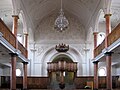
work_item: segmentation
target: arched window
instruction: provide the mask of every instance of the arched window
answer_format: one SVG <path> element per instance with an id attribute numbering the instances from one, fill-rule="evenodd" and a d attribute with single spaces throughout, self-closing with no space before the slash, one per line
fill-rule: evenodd
<path id="1" fill-rule="evenodd" d="M 17 34 L 17 38 L 20 43 L 22 44 L 22 35 L 21 34 Z"/>
<path id="2" fill-rule="evenodd" d="M 101 76 L 106 76 L 106 67 L 100 67 L 98 71 L 98 75 Z"/>
<path id="3" fill-rule="evenodd" d="M 99 34 L 98 32 L 98 36 L 97 45 L 101 44 L 105 38 L 105 33 L 104 32 L 100 32 Z"/>
<path id="4" fill-rule="evenodd" d="M 21 70 L 20 69 L 16 69 L 16 76 L 21 76 Z"/>

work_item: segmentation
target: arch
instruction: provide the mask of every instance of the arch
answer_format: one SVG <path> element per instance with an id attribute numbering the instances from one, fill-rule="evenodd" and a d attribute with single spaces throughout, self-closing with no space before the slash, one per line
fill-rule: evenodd
<path id="1" fill-rule="evenodd" d="M 13 13 L 13 15 L 19 15 L 20 11 L 20 0 L 12 0 Z"/>
<path id="2" fill-rule="evenodd" d="M 59 53 L 55 50 L 55 46 L 52 46 L 49 48 L 43 53 L 42 62 L 46 62 L 45 61 L 44 59 L 47 54 L 48 56 L 48 53 L 53 52 L 54 52 L 54 53 L 51 58 L 50 58 L 48 62 L 53 62 L 51 60 L 58 55 L 63 54 L 67 55 L 68 56 L 73 60 L 75 61 L 73 62 L 77 62 L 73 55 L 71 55 L 71 51 L 72 51 L 76 54 L 77 54 L 79 58 L 83 56 L 81 56 L 81 52 L 80 54 L 79 51 L 73 47 L 71 46 L 69 47 L 69 51 L 66 53 Z M 80 57 L 79 57 L 79 56 L 80 56 Z"/>
<path id="3" fill-rule="evenodd" d="M 19 41 L 19 42 L 23 43 L 24 39 L 24 33 L 27 33 L 27 28 L 24 14 L 22 10 L 21 10 L 19 14 L 18 27 L 17 38 Z"/>
<path id="4" fill-rule="evenodd" d="M 23 33 L 27 33 L 28 31 L 27 30 L 27 26 L 25 16 L 23 11 L 21 10 L 19 15 L 21 18 L 23 26 Z"/>
<path id="5" fill-rule="evenodd" d="M 47 62 L 52 62 L 54 59 L 55 58 L 60 55 L 65 55 L 70 58 L 72 58 L 70 59 L 74 62 L 78 62 L 79 64 L 78 63 L 78 68 L 80 68 L 81 69 L 81 73 L 82 71 L 82 67 L 80 66 L 83 60 L 82 61 L 82 56 L 80 52 L 78 50 L 71 46 L 69 47 L 69 51 L 65 53 L 63 52 L 64 53 L 59 53 L 53 48 L 56 46 L 53 46 L 51 47 L 44 52 L 42 57 L 41 60 L 42 66 L 41 71 L 41 75 L 44 76 L 45 75 L 46 77 L 47 73 Z"/>
<path id="6" fill-rule="evenodd" d="M 101 13 L 103 13 L 104 15 L 104 13 L 103 9 L 100 9 L 99 11 L 96 19 L 94 32 L 99 32 L 98 25 L 99 27 L 99 21 Z M 103 15 L 103 17 L 104 17 L 104 16 Z"/>
<path id="7" fill-rule="evenodd" d="M 24 13 L 20 8 L 20 0 L 12 0 L 12 6 L 13 10 L 12 8 L 13 12 L 13 15 L 19 15 L 19 17 L 22 21 L 23 27 L 23 32 L 27 33 L 27 26 Z"/>
<path id="8" fill-rule="evenodd" d="M 101 76 L 106 76 L 106 67 L 101 66 L 98 70 L 98 75 Z"/>
<path id="9" fill-rule="evenodd" d="M 54 57 L 51 57 L 50 62 L 52 62 L 57 56 L 61 55 L 65 55 L 70 58 L 73 62 L 75 62 L 74 58 L 71 54 L 67 53 L 57 53 L 52 56 Z"/>
<path id="10" fill-rule="evenodd" d="M 67 62 L 73 62 L 73 61 L 68 55 L 62 54 L 60 54 L 56 56 L 52 61 L 53 62 L 57 62 L 63 60 Z"/>
<path id="11" fill-rule="evenodd" d="M 110 14 L 111 12 L 110 13 L 111 5 L 112 0 L 103 0 L 103 10 L 105 14 Z"/>

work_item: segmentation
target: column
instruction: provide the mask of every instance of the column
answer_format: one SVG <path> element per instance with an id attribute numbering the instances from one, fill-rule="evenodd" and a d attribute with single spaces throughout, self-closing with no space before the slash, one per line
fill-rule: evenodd
<path id="1" fill-rule="evenodd" d="M 105 17 L 106 23 L 106 36 L 110 35 L 108 34 L 111 33 L 111 25 L 110 18 L 111 14 L 107 14 L 103 17 Z M 106 49 L 108 45 L 107 41 L 107 38 L 105 38 L 105 45 Z"/>
<path id="2" fill-rule="evenodd" d="M 107 86 L 107 90 L 112 90 L 112 82 L 111 69 L 111 54 L 113 53 L 109 52 L 107 52 L 105 53 L 106 59 L 106 65 L 107 73 L 106 80 Z M 106 36 L 110 35 L 108 34 L 111 33 L 111 25 L 110 18 L 111 14 L 107 14 L 105 15 L 106 23 Z M 109 47 L 108 46 L 108 40 L 109 39 L 105 38 L 105 48 Z"/>
<path id="3" fill-rule="evenodd" d="M 98 62 L 100 61 L 96 61 L 92 62 L 94 63 L 94 90 L 98 90 Z M 94 50 L 97 46 L 97 38 L 98 32 L 95 32 L 93 33 L 94 37 Z M 95 55 L 94 56 L 95 58 Z"/>
<path id="4" fill-rule="evenodd" d="M 98 90 L 98 62 L 100 61 L 96 61 L 92 62 L 94 63 L 94 90 Z"/>
<path id="5" fill-rule="evenodd" d="M 97 46 L 97 38 L 98 32 L 95 32 L 93 33 L 94 37 L 94 48 L 98 47 Z"/>
<path id="6" fill-rule="evenodd" d="M 18 15 L 14 15 L 12 16 L 13 18 L 13 31 L 12 31 L 15 36 L 17 37 L 17 33 L 18 25 L 18 19 L 19 19 Z"/>
<path id="7" fill-rule="evenodd" d="M 28 34 L 26 33 L 24 33 L 24 46 L 27 50 L 28 46 Z"/>
<path id="8" fill-rule="evenodd" d="M 24 75 L 23 76 L 23 90 L 27 90 L 27 66 L 28 62 L 23 62 Z"/>
<path id="9" fill-rule="evenodd" d="M 112 90 L 112 82 L 111 69 L 111 64 L 112 52 L 107 52 L 106 54 L 105 52 L 106 58 L 106 65 L 107 73 L 106 80 L 107 86 L 107 90 Z"/>
<path id="10" fill-rule="evenodd" d="M 10 89 L 12 90 L 16 90 L 16 66 L 17 54 L 15 53 L 10 53 L 11 57 L 11 78 Z"/>

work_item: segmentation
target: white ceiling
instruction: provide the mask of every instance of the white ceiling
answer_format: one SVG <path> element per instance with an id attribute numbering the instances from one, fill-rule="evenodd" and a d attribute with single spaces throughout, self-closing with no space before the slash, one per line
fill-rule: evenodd
<path id="1" fill-rule="evenodd" d="M 60 0 L 16 0 L 16 5 L 19 6 L 18 4 L 20 4 L 21 7 L 18 7 L 25 10 L 22 10 L 26 13 L 26 17 L 27 17 L 30 19 L 26 22 L 32 22 L 33 26 L 34 27 L 36 28 L 39 24 L 42 19 L 53 13 L 55 13 L 59 14 L 60 6 Z M 73 16 L 77 17 L 81 24 L 86 27 L 91 23 L 91 19 L 95 13 L 99 5 L 101 0 L 63 0 L 63 9 L 66 15 L 67 13 L 72 14 L 73 14 Z M 1 17 L 10 28 L 11 30 L 12 26 L 12 16 L 11 18 L 12 12 L 12 0 L 0 0 L 0 19 Z M 112 0 L 111 8 L 111 12 L 113 15 L 112 14 L 111 19 L 112 27 L 115 27 L 120 21 L 120 0 Z M 102 22 L 104 19 L 103 14 L 100 18 Z M 30 26 L 32 25 L 27 25 Z"/>
<path id="2" fill-rule="evenodd" d="M 27 14 L 29 14 L 29 16 L 33 22 L 35 27 L 36 27 L 43 18 L 55 12 L 58 13 L 60 9 L 60 0 L 33 0 L 35 1 L 31 0 L 21 0 L 23 5 L 26 10 Z M 100 1 L 101 0 L 63 0 L 63 9 L 66 14 L 67 12 L 74 15 L 74 16 L 78 18 L 81 23 L 85 26 L 90 22 L 91 18 L 94 13 L 97 6 Z"/>
<path id="3" fill-rule="evenodd" d="M 116 27 L 116 24 L 117 26 L 119 22 L 120 24 L 120 0 L 112 0 L 111 5 L 111 15 L 112 13 L 111 18 L 111 27 L 114 28 Z M 104 12 L 102 12 L 100 16 L 99 20 L 102 24 L 104 22 L 105 24 Z"/>

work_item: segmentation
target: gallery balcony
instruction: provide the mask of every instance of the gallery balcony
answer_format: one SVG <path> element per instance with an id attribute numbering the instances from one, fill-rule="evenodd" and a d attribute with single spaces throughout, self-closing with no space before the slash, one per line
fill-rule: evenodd
<path id="1" fill-rule="evenodd" d="M 10 54 L 8 53 L 14 53 L 18 54 L 19 60 L 24 61 L 26 61 L 27 60 L 28 52 L 26 48 L 18 41 L 16 37 L 6 25 L 0 18 L 0 42 L 1 54 L 3 51 L 5 55 L 2 57 L 5 57 L 5 59 L 9 59 L 6 57 Z"/>
<path id="2" fill-rule="evenodd" d="M 116 51 L 114 50 L 118 48 L 119 50 L 120 42 L 120 22 L 111 32 L 107 37 L 106 35 L 106 37 L 101 44 L 97 46 L 94 50 L 94 58 L 97 60 L 103 57 L 106 52 L 113 52 Z M 116 53 L 117 52 L 115 52 L 115 53 Z"/>

